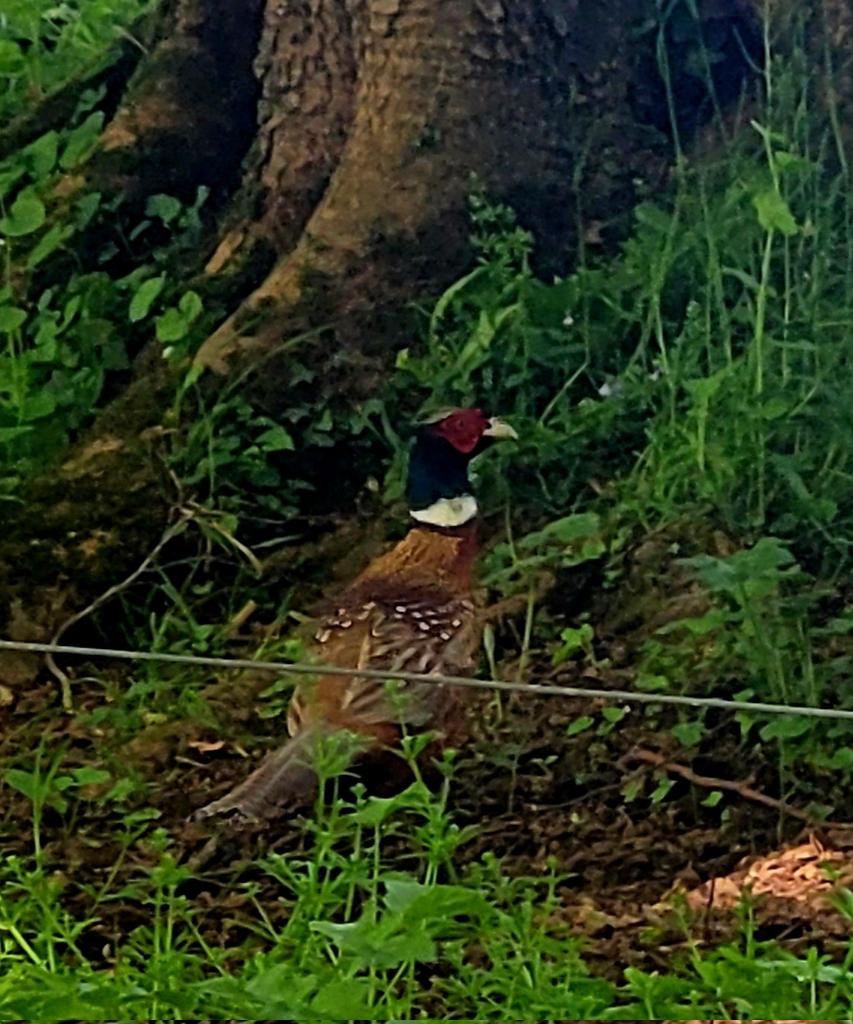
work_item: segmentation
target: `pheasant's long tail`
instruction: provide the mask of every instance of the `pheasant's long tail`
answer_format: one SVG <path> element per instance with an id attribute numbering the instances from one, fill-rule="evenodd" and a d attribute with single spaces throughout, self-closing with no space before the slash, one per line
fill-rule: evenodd
<path id="1" fill-rule="evenodd" d="M 287 806 L 301 806 L 311 801 L 317 789 L 318 781 L 313 765 L 314 750 L 326 731 L 312 727 L 300 733 L 269 754 L 255 771 L 223 797 L 204 806 L 194 813 L 193 820 L 199 820 L 232 812 L 247 818 L 274 818 Z"/>

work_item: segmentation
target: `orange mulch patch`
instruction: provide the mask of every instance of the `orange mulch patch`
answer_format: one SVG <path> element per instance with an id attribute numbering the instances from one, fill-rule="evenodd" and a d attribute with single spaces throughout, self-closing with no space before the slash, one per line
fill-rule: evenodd
<path id="1" fill-rule="evenodd" d="M 807 842 L 745 863 L 727 876 L 715 878 L 686 893 L 686 906 L 698 913 L 714 910 L 726 911 L 736 907 L 744 895 L 752 896 L 759 907 L 771 906 L 778 910 L 780 903 L 788 903 L 792 917 L 815 917 L 831 911 L 837 914 L 835 903 L 840 889 L 853 883 L 853 849 L 829 849 L 813 836 Z M 766 916 L 759 911 L 759 918 Z"/>

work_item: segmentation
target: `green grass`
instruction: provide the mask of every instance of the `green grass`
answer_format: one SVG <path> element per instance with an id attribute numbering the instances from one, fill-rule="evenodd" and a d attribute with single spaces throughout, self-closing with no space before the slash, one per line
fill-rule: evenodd
<path id="1" fill-rule="evenodd" d="M 189 868 L 176 861 L 172 838 L 146 809 L 121 813 L 130 792 L 107 772 L 90 768 L 65 771 L 56 756 L 6 778 L 32 801 L 34 846 L 29 854 L 4 860 L 0 924 L 0 1019 L 197 1019 L 201 1017 L 397 1020 L 420 1019 L 518 1020 L 703 1018 L 793 1014 L 805 1019 L 842 1019 L 853 1012 L 853 944 L 842 962 L 811 950 L 796 956 L 756 939 L 749 912 L 744 913 L 741 935 L 711 951 L 692 940 L 667 976 L 630 967 L 619 982 L 594 977 L 584 962 L 584 950 L 561 917 L 566 882 L 550 864 L 534 877 L 508 877 L 492 854 L 457 868 L 456 856 L 473 838 L 472 830 L 457 828 L 447 807 L 447 786 L 437 795 L 418 782 L 395 798 L 381 799 L 357 790 L 353 799 L 342 799 L 330 775 L 298 849 L 259 857 L 246 880 L 246 865 L 198 884 Z M 115 860 L 87 881 L 56 872 L 41 845 L 43 817 L 56 811 L 65 815 L 67 836 L 86 803 L 103 813 L 111 809 Z M 130 922 L 113 936 L 109 910 L 115 902 Z"/>

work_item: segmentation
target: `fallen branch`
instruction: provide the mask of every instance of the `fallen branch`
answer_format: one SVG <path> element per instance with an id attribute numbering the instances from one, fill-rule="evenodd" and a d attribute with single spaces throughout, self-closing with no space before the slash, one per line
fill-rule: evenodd
<path id="1" fill-rule="evenodd" d="M 804 822 L 812 827 L 853 828 L 853 824 L 822 820 L 784 801 L 769 796 L 747 783 L 700 775 L 688 767 L 678 763 L 670 761 L 660 753 L 642 748 L 636 748 L 620 758 L 620 765 L 635 761 L 653 765 L 680 777 L 701 788 L 721 790 L 735 793 L 748 801 L 757 803 Z"/>

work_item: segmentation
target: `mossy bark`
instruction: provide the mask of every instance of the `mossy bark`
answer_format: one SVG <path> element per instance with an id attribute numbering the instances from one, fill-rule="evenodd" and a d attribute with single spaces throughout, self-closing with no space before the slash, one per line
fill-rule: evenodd
<path id="1" fill-rule="evenodd" d="M 11 640 L 47 642 L 68 617 L 134 570 L 159 537 L 167 521 L 170 503 L 168 480 L 156 448 L 145 432 L 160 423 L 171 389 L 163 373 L 150 373 L 134 382 L 62 460 L 48 472 L 30 482 L 21 496 L 22 503 L 4 511 L 3 534 L 0 544 L 0 636 Z M 0 682 L 15 687 L 33 679 L 40 660 L 35 656 L 0 651 Z"/>
<path id="2" fill-rule="evenodd" d="M 99 150 L 82 171 L 64 182 L 59 192 L 64 198 L 88 189 L 132 199 L 163 191 L 191 201 L 200 185 L 229 195 L 239 178 L 241 163 L 255 135 L 258 92 L 253 68 L 264 0 L 162 0 L 153 29 L 148 53 L 138 64 L 119 106 L 103 133 Z"/>

